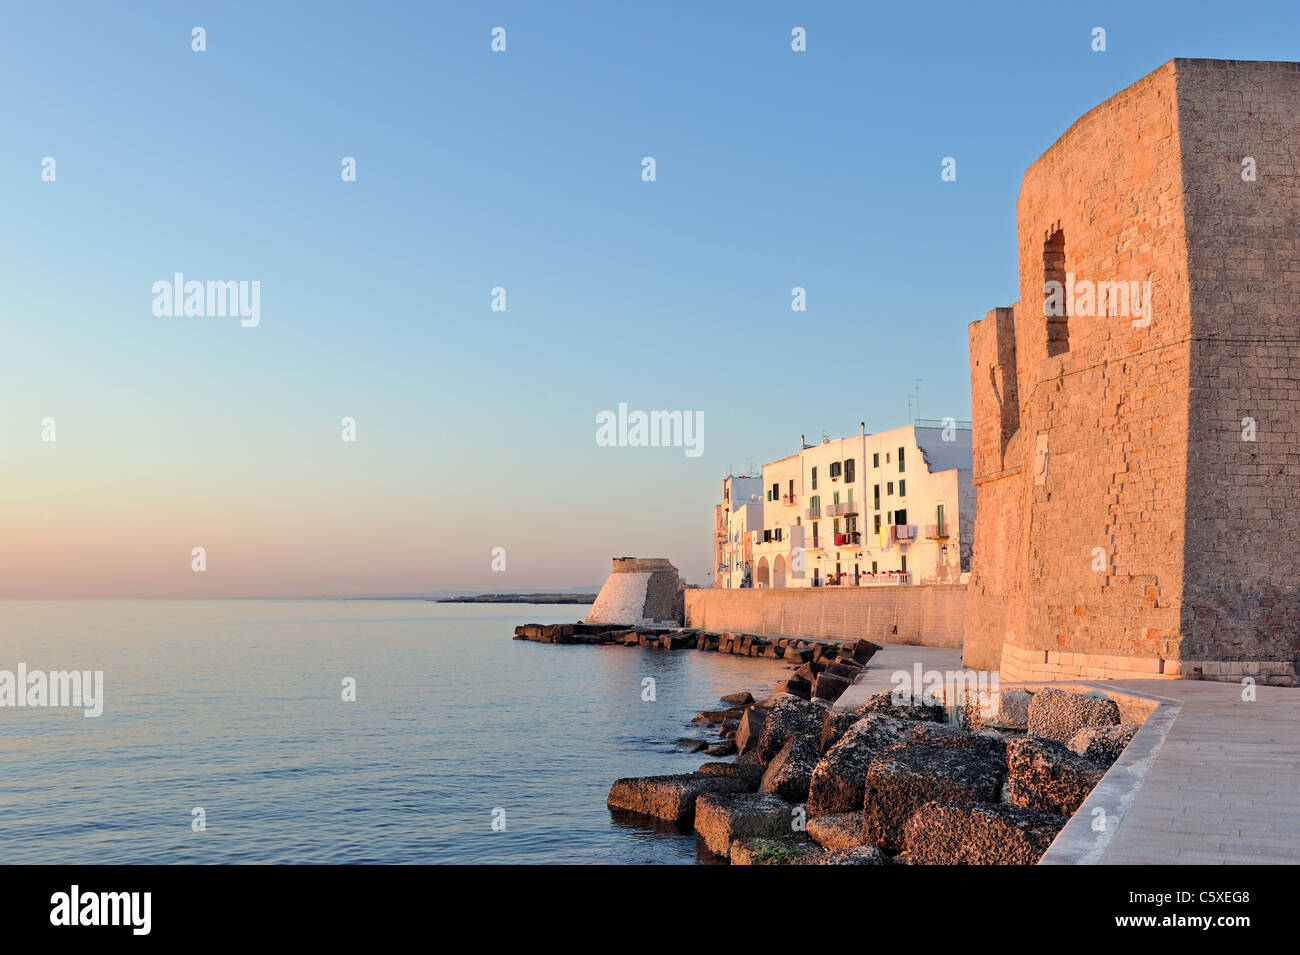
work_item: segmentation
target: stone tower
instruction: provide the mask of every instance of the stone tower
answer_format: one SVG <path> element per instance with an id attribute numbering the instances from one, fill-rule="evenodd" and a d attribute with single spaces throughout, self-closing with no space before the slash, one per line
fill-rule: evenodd
<path id="1" fill-rule="evenodd" d="M 1300 640 L 1300 157 L 1300 63 L 1173 59 L 1077 120 L 1024 174 L 1017 206 L 1020 301 L 969 326 L 977 503 L 976 544 L 968 598 L 964 662 L 1016 679 L 1183 677 L 1294 684 Z"/>

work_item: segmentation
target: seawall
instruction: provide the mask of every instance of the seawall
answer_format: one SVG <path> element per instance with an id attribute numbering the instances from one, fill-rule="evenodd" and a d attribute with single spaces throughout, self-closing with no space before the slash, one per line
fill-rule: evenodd
<path id="1" fill-rule="evenodd" d="M 962 646 L 966 598 L 966 584 L 851 588 L 702 589 L 685 591 L 685 626 L 717 631 L 733 631 L 842 640 L 867 639 L 875 642 L 957 648 Z"/>

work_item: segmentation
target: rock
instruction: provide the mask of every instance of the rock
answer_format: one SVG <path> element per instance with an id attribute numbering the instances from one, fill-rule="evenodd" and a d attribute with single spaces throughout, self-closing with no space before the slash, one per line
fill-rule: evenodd
<path id="1" fill-rule="evenodd" d="M 793 864 L 802 858 L 823 853 L 821 847 L 806 837 L 796 836 L 787 836 L 782 838 L 758 837 L 738 840 L 732 844 L 729 853 L 732 865 L 780 865 Z"/>
<path id="2" fill-rule="evenodd" d="M 818 762 L 813 771 L 807 799 L 809 815 L 818 815 L 860 811 L 864 805 L 865 782 L 870 765 L 876 756 L 903 740 L 911 723 L 884 714 L 879 713 L 857 719 Z"/>
<path id="3" fill-rule="evenodd" d="M 709 745 L 708 741 L 696 738 L 684 737 L 676 740 L 676 746 L 687 752 L 699 752 L 707 749 Z"/>
<path id="4" fill-rule="evenodd" d="M 1068 745 L 1069 749 L 1092 760 L 1100 765 L 1108 767 L 1115 762 L 1140 728 L 1139 724 L 1118 724 L 1120 725 L 1097 727 L 1085 727 L 1073 736 Z"/>
<path id="5" fill-rule="evenodd" d="M 742 780 L 747 783 L 747 791 L 752 792 L 756 791 L 765 771 L 765 767 L 758 763 L 745 763 L 738 761 L 716 761 L 703 763 L 697 771 L 702 774 L 726 776 Z"/>
<path id="6" fill-rule="evenodd" d="M 674 821 L 688 821 L 693 817 L 695 802 L 698 796 L 706 792 L 721 793 L 750 791 L 753 787 L 747 780 L 720 774 L 690 773 L 658 776 L 626 778 L 615 780 L 606 803 L 610 808 L 623 809 Z"/>
<path id="7" fill-rule="evenodd" d="M 874 713 L 882 713 L 903 719 L 922 720 L 942 723 L 947 722 L 947 711 L 942 705 L 931 703 L 916 704 L 900 694 L 899 699 L 895 699 L 892 691 L 882 691 L 869 698 L 867 702 L 858 708 L 857 712 L 863 715 Z"/>
<path id="8" fill-rule="evenodd" d="M 718 732 L 723 736 L 728 739 L 734 740 L 739 727 L 739 719 L 725 719 L 719 728 Z"/>
<path id="9" fill-rule="evenodd" d="M 1120 723 L 1118 704 L 1108 698 L 1067 692 L 1051 688 L 1043 688 L 1034 693 L 1028 709 L 1028 732 L 1032 735 L 1067 743 L 1083 728 L 1093 726 L 1116 725 Z"/>
<path id="10" fill-rule="evenodd" d="M 806 738 L 815 746 L 820 737 L 824 710 L 812 703 L 788 694 L 776 696 L 776 701 L 764 724 L 757 749 L 759 759 L 769 763 L 791 737 Z"/>
<path id="11" fill-rule="evenodd" d="M 840 697 L 852 684 L 852 679 L 834 675 L 828 672 L 823 672 L 818 677 L 813 690 L 813 696 L 832 702 Z"/>
<path id="12" fill-rule="evenodd" d="M 1006 803 L 1022 808 L 1038 810 L 1067 817 L 1073 814 L 1104 775 L 1105 769 L 1092 760 L 1072 752 L 1060 742 L 1031 736 L 1010 739 L 1006 745 L 1007 776 L 1005 794 Z"/>
<path id="13" fill-rule="evenodd" d="M 852 684 L 861 672 L 861 667 L 855 666 L 840 662 L 836 662 L 828 665 L 824 673 L 841 677 L 847 680 Z"/>
<path id="14" fill-rule="evenodd" d="M 794 865 L 890 865 L 894 862 L 879 849 L 873 846 L 860 845 L 818 854 L 809 854 L 795 861 Z"/>
<path id="15" fill-rule="evenodd" d="M 865 666 L 872 656 L 881 650 L 881 646 L 864 639 L 859 639 L 854 645 L 852 656 L 855 660 Z"/>
<path id="16" fill-rule="evenodd" d="M 727 855 L 734 841 L 758 836 L 779 837 L 792 833 L 792 806 L 777 796 L 753 793 L 707 794 L 698 797 L 693 828 L 703 839 L 709 850 L 718 855 Z"/>
<path id="17" fill-rule="evenodd" d="M 863 844 L 862 823 L 861 811 L 817 816 L 808 818 L 806 822 L 806 829 L 808 836 L 828 850 L 835 850 L 849 848 Z"/>
<path id="18" fill-rule="evenodd" d="M 948 805 L 933 803 L 918 808 L 905 823 L 903 839 L 910 864 L 929 865 L 1035 865 L 1067 820 L 1063 817 L 1007 805 Z"/>
<path id="19" fill-rule="evenodd" d="M 789 802 L 805 802 L 808 797 L 810 781 L 819 758 L 815 745 L 807 737 L 797 736 L 789 738 L 769 765 L 759 785 L 759 792 L 777 795 Z"/>
<path id="20" fill-rule="evenodd" d="M 925 803 L 935 801 L 946 804 L 997 803 L 1006 772 L 1005 763 L 994 754 L 978 748 L 959 749 L 935 744 L 900 744 L 885 750 L 873 759 L 866 774 L 863 809 L 864 841 L 895 852 L 904 847 L 903 830 L 908 818 Z"/>
<path id="21" fill-rule="evenodd" d="M 1005 760 L 1007 751 L 1007 739 L 988 733 L 971 733 L 950 724 L 924 721 L 912 721 L 906 732 L 904 741 L 908 743 L 925 743 L 962 749 L 970 748 L 979 749 L 994 754 L 998 759 Z"/>
<path id="22" fill-rule="evenodd" d="M 785 693 L 799 697 L 801 699 L 808 700 L 811 696 L 811 687 L 806 681 L 800 680 L 788 680 L 779 684 L 776 688 L 777 693 Z"/>
<path id="23" fill-rule="evenodd" d="M 726 741 L 704 749 L 703 751 L 704 755 L 718 757 L 735 754 L 737 751 L 737 746 L 733 740 L 726 740 Z"/>
<path id="24" fill-rule="evenodd" d="M 791 662 L 807 663 L 808 661 L 812 660 L 814 652 L 812 647 L 787 645 L 786 651 L 784 659 Z"/>
<path id="25" fill-rule="evenodd" d="M 811 686 L 815 681 L 818 675 L 826 669 L 826 664 L 821 662 L 806 662 L 794 671 L 794 677 L 805 681 Z"/>
<path id="26" fill-rule="evenodd" d="M 760 741 L 770 712 L 767 708 L 756 706 L 749 709 L 740 717 L 735 739 L 739 754 L 744 754 L 751 751 L 757 752 Z"/>
<path id="27" fill-rule="evenodd" d="M 824 754 L 834 745 L 853 724 L 864 718 L 861 714 L 853 711 L 842 711 L 830 710 L 824 715 L 820 744 L 820 751 Z"/>
<path id="28" fill-rule="evenodd" d="M 734 705 L 742 706 L 750 704 L 754 702 L 754 698 L 750 692 L 745 691 L 727 694 L 720 698 L 722 702 Z"/>

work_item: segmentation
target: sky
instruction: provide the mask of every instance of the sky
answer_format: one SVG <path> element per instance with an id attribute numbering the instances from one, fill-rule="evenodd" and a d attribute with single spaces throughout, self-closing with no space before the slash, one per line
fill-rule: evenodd
<path id="1" fill-rule="evenodd" d="M 1300 13 L 1293 3 L 900 4 L 711 2 L 642 4 L 4 3 L 0 13 L 0 501 L 0 597 L 353 595 L 598 586 L 616 555 L 668 556 L 693 583 L 708 585 L 712 516 L 723 478 L 794 452 L 800 440 L 905 426 L 915 390 L 921 418 L 970 418 L 967 324 L 1017 297 L 1015 202 L 1023 170 L 1086 111 L 1174 56 L 1297 60 Z M 703 415 L 700 451 L 598 443 L 597 415 L 619 408 Z M 218 315 L 156 314 L 154 284 L 185 280 L 260 283 L 258 324 Z M 791 310 L 793 288 L 806 289 L 806 312 Z M 956 181 L 941 180 L 943 158 L 956 159 Z M 791 50 L 793 28 L 806 31 L 806 51 Z M 1106 51 L 1092 50 L 1096 26 L 1106 29 Z M 494 27 L 505 28 L 505 51 L 492 50 Z M 355 181 L 343 181 L 344 157 L 355 159 Z"/>

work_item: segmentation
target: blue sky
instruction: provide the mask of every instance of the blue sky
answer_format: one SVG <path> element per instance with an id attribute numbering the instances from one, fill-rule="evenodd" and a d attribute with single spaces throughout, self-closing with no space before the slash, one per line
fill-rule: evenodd
<path id="1" fill-rule="evenodd" d="M 669 556 L 697 583 L 708 569 L 711 510 L 723 474 L 791 453 L 799 438 L 905 425 L 908 394 L 920 377 L 922 416 L 969 418 L 966 323 L 1016 298 L 1015 200 L 1023 169 L 1081 114 L 1173 56 L 1297 59 L 1294 4 L 865 5 L 861 4 L 15 4 L 2 12 L 0 144 L 0 409 L 0 531 L 11 543 L 0 562 L 5 595 L 336 593 L 559 587 L 600 582 L 613 555 Z M 260 280 L 263 318 L 254 330 L 229 319 L 154 317 L 151 284 L 178 271 L 198 280 Z M 597 447 L 594 415 L 618 407 L 704 411 L 704 455 L 688 459 L 680 449 Z M 190 546 L 211 539 L 217 552 L 205 577 L 190 572 Z M 807 288 L 808 312 L 790 311 L 791 287 Z M 339 441 L 341 417 L 357 419 L 358 441 Z M 58 442 L 39 441 L 43 417 L 57 418 Z M 340 181 L 341 157 L 356 157 L 357 182 Z M 489 570 L 493 546 L 508 551 L 507 573 Z M 807 53 L 790 51 L 792 27 L 807 29 Z M 957 158 L 957 182 L 939 180 L 944 156 Z M 492 287 L 507 289 L 508 310 L 490 311 Z M 494 26 L 507 28 L 507 52 L 490 51 Z M 1107 52 L 1091 51 L 1092 27 L 1107 29 Z M 641 181 L 641 157 L 655 157 L 657 181 Z M 191 51 L 192 27 L 206 29 L 207 51 Z M 57 160 L 56 182 L 40 179 L 45 156 Z"/>

